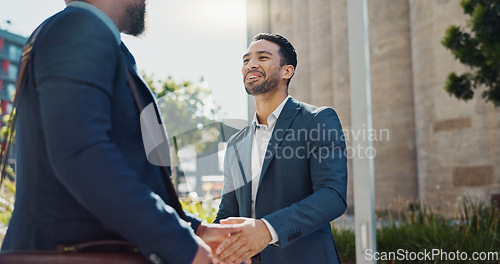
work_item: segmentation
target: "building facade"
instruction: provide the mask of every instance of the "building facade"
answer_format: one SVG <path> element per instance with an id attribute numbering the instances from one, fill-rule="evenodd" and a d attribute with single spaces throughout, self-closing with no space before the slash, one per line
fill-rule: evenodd
<path id="1" fill-rule="evenodd" d="M 0 64 L 1 68 L 0 75 L 0 103 L 2 116 L 10 112 L 13 97 L 16 88 L 17 74 L 23 47 L 27 40 L 25 37 L 19 36 L 4 30 L 0 29 Z"/>
<path id="2" fill-rule="evenodd" d="M 290 94 L 299 100 L 316 105 L 333 107 L 338 113 L 345 130 L 347 139 L 360 136 L 372 138 L 375 151 L 375 189 L 376 209 L 385 210 L 397 201 L 421 201 L 434 207 L 445 208 L 450 214 L 464 196 L 478 197 L 483 200 L 490 200 L 500 193 L 500 109 L 484 101 L 479 94 L 470 102 L 463 102 L 449 96 L 443 89 L 447 75 L 451 71 L 462 72 L 466 69 L 440 44 L 446 29 L 451 24 L 466 25 L 466 18 L 458 0 L 386 0 L 368 1 L 373 131 L 352 131 L 350 114 L 352 106 L 350 102 L 347 8 L 347 0 L 248 0 L 248 41 L 259 32 L 279 33 L 289 39 L 296 48 L 298 56 L 298 66 L 290 87 Z M 348 205 L 353 206 L 353 193 L 352 180 L 356 175 L 349 174 Z M 348 139 L 348 156 L 364 155 L 363 150 L 356 150 Z M 249 116 L 254 114 L 254 99 L 250 99 Z"/>

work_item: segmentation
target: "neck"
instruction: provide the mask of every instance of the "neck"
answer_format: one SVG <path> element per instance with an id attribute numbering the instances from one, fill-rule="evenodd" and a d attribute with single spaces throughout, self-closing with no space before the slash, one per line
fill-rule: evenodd
<path id="1" fill-rule="evenodd" d="M 268 125 L 267 120 L 271 114 L 283 101 L 288 95 L 288 92 L 285 86 L 285 89 L 278 89 L 280 88 L 273 89 L 267 93 L 255 96 L 256 108 L 256 112 L 259 123 L 263 124 L 267 126 Z"/>
<path id="2" fill-rule="evenodd" d="M 126 26 L 124 21 L 122 21 L 125 13 L 125 10 L 122 8 L 117 8 L 113 1 L 103 0 L 79 0 L 77 1 L 85 2 L 94 6 L 98 8 L 108 16 L 115 24 L 119 30 L 120 32 L 124 32 Z M 75 1 L 73 0 L 66 0 L 66 4 L 70 2 Z"/>

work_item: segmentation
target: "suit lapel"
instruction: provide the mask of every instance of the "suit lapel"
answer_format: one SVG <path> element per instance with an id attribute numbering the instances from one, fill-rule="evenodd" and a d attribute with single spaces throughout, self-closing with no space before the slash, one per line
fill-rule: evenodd
<path id="1" fill-rule="evenodd" d="M 246 214 L 240 216 L 247 217 L 251 217 L 251 180 L 252 176 L 251 167 L 251 159 L 252 141 L 255 131 L 255 127 L 253 123 L 246 127 L 247 131 L 241 141 L 237 142 L 235 146 L 235 153 L 238 160 L 238 168 L 234 169 L 241 171 L 242 197 L 240 205 L 243 209 L 242 211 Z"/>
<path id="2" fill-rule="evenodd" d="M 135 59 L 123 42 L 121 42 L 120 47 L 125 58 L 128 63 L 127 62 L 127 67 L 128 67 L 133 71 L 135 72 L 136 70 L 136 63 Z"/>
<path id="3" fill-rule="evenodd" d="M 242 175 L 244 184 L 246 184 L 250 182 L 252 177 L 251 172 L 251 158 L 252 140 L 254 135 L 255 127 L 253 124 L 250 124 L 247 129 L 248 129 L 247 133 L 241 141 L 237 143 L 237 148 L 239 155 L 240 161 L 242 165 L 243 171 Z"/>
<path id="4" fill-rule="evenodd" d="M 156 102 L 155 97 L 152 93 L 151 91 L 146 85 L 142 79 L 137 73 L 135 60 L 133 56 L 123 42 L 120 45 L 120 47 L 124 56 L 125 63 L 135 82 L 138 87 L 140 87 L 141 93 L 145 97 L 147 104 L 144 104 L 145 107 L 151 102 Z M 155 107 L 158 113 L 158 109 L 155 103 Z"/>
<path id="5" fill-rule="evenodd" d="M 141 119 L 141 132 L 144 128 L 148 128 L 148 131 L 153 131 L 154 127 L 158 127 L 158 124 L 161 124 L 159 134 L 162 137 L 145 137 L 143 138 L 149 163 L 159 166 L 170 166 L 171 161 L 170 156 L 169 140 L 168 136 L 161 113 L 157 104 L 156 98 L 149 87 L 145 83 L 137 73 L 136 69 L 135 60 L 133 56 L 122 41 L 120 47 L 127 70 L 131 73 L 133 81 L 138 89 L 139 98 L 144 108 L 140 111 Z M 161 154 L 149 155 L 154 151 Z"/>
<path id="6" fill-rule="evenodd" d="M 276 153 L 276 151 L 279 147 L 285 136 L 287 131 L 299 110 L 300 109 L 298 103 L 295 99 L 291 98 L 285 105 L 281 113 L 273 130 L 271 138 L 269 142 L 265 157 L 260 175 L 259 188 L 260 190 L 260 185 L 267 170 Z M 267 153 L 270 153 L 269 156 Z"/>

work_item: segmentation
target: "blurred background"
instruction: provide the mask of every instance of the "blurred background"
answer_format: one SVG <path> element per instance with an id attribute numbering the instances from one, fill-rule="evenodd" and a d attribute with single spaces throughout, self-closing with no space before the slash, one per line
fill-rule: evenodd
<path id="1" fill-rule="evenodd" d="M 420 200 L 449 211 L 465 196 L 475 196 L 485 200 L 498 200 L 500 193 L 500 108 L 480 97 L 481 88 L 474 98 L 466 102 L 450 96 L 444 89 L 448 74 L 452 72 L 461 73 L 469 69 L 455 59 L 452 53 L 441 44 L 447 28 L 451 25 L 465 26 L 468 18 L 458 0 L 412 0 L 408 1 L 378 0 L 368 2 L 373 131 L 369 131 L 365 134 L 372 137 L 376 154 L 374 158 L 375 176 L 376 207 L 381 210 L 397 196 L 405 200 Z M 287 37 L 296 47 L 299 61 L 295 76 L 290 87 L 290 93 L 299 100 L 314 104 L 331 106 L 338 112 L 343 125 L 348 131 L 351 126 L 350 109 L 357 107 L 350 104 L 347 11 L 347 1 L 337 0 L 320 0 L 300 1 L 271 0 L 267 1 L 248 1 L 248 38 L 262 31 L 277 32 Z M 348 138 L 363 136 L 359 131 L 350 131 Z M 349 194 L 351 200 L 353 192 L 351 188 Z M 350 180 L 357 176 L 350 174 Z"/>
<path id="2" fill-rule="evenodd" d="M 475 211 L 476 219 L 486 217 L 477 210 L 483 208 L 492 217 L 488 223 L 490 233 L 467 244 L 497 251 L 500 246 L 498 228 L 498 204 L 500 200 L 500 108 L 480 95 L 489 88 L 480 84 L 473 96 L 458 98 L 444 90 L 450 72 L 461 74 L 473 71 L 471 64 L 461 63 L 443 43 L 448 27 L 455 25 L 470 33 L 471 16 L 465 13 L 467 5 L 476 7 L 480 4 L 500 9 L 499 1 L 419 0 L 368 0 L 368 15 L 372 113 L 373 127 L 362 131 L 352 131 L 351 112 L 357 105 L 351 105 L 350 96 L 347 0 L 148 0 L 148 31 L 140 38 L 122 37 L 138 61 L 138 69 L 156 93 L 165 100 L 185 98 L 184 102 L 209 107 L 209 113 L 195 109 L 188 114 L 201 117 L 186 126 L 194 133 L 212 143 L 204 147 L 185 140 L 176 148 L 179 191 L 186 199 L 185 205 L 212 220 L 221 188 L 224 142 L 239 128 L 253 118 L 255 110 L 253 99 L 244 92 L 241 74 L 241 57 L 253 36 L 262 31 L 282 34 L 295 46 L 298 56 L 298 65 L 289 92 L 297 100 L 316 105 L 333 107 L 340 116 L 349 148 L 349 171 L 352 172 L 352 158 L 374 158 L 375 207 L 379 229 L 391 218 L 395 229 L 413 219 L 416 212 L 422 214 L 426 223 L 428 214 L 442 216 L 444 229 L 452 223 L 459 225 Z M 3 116 L 7 114 L 14 90 L 19 56 L 26 38 L 42 20 L 65 7 L 62 0 L 39 1 L 35 0 L 12 1 L 0 0 L 0 48 L 1 84 L 0 97 Z M 353 180 L 357 175 L 349 174 L 348 211 L 335 225 L 352 230 L 353 196 Z M 351 232 L 344 237 L 336 237 L 337 244 L 346 261 L 353 261 Z M 368 156 L 366 150 L 354 148 L 351 141 L 361 139 L 373 140 L 373 156 Z M 481 22 L 497 27 L 490 35 L 497 35 L 500 29 L 497 10 L 496 19 Z M 4 195 L 5 212 L 12 209 L 12 197 Z M 497 75 L 500 70 L 495 54 L 490 60 Z M 413 237 L 416 247 L 440 246 L 439 241 L 434 244 L 418 244 L 418 238 Z M 393 237 L 394 244 L 402 244 L 409 236 Z M 462 237 L 443 233 L 447 238 L 461 241 Z M 473 19 L 481 19 L 481 11 L 475 11 Z M 431 236 L 432 231 L 422 231 L 421 236 Z M 167 120 L 169 115 L 167 109 L 164 113 Z"/>

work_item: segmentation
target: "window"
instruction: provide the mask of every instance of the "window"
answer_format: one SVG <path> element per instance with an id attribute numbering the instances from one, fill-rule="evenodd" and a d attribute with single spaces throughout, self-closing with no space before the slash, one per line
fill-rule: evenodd
<path id="1" fill-rule="evenodd" d="M 8 74 L 9 67 L 10 65 L 10 61 L 6 60 L 4 60 L 3 62 L 2 60 L 1 66 L 1 70 L 0 75 L 5 76 L 9 75 Z"/>
<path id="2" fill-rule="evenodd" d="M 6 89 L 7 91 L 7 95 L 9 100 L 12 101 L 12 98 L 13 100 L 15 94 L 16 88 L 15 84 L 9 83 L 6 88 L 8 89 Z"/>
<path id="3" fill-rule="evenodd" d="M 4 80 L 2 88 L 0 91 L 0 100 L 8 100 L 10 99 L 8 95 L 8 85 Z"/>
<path id="4" fill-rule="evenodd" d="M 17 66 L 10 64 L 8 68 L 8 77 L 12 80 L 16 80 L 17 76 L 17 72 L 18 70 Z"/>
<path id="5" fill-rule="evenodd" d="M 21 57 L 22 53 L 22 49 L 19 47 L 12 45 L 10 45 L 9 48 L 10 59 L 14 61 L 19 61 Z"/>

